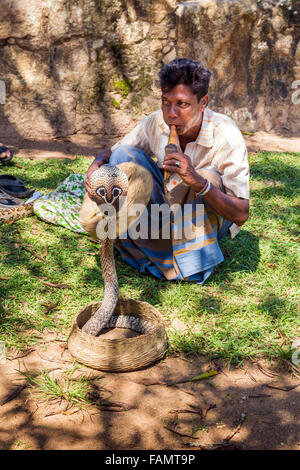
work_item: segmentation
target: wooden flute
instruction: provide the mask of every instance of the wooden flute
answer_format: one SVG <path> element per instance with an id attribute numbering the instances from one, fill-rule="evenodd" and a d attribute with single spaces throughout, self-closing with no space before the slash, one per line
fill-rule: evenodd
<path id="1" fill-rule="evenodd" d="M 168 143 L 165 148 L 165 154 L 168 154 L 173 152 L 177 152 L 178 150 L 177 142 L 178 138 L 177 130 L 175 125 L 170 125 L 170 132 L 169 136 Z M 164 173 L 164 181 L 167 181 L 169 178 L 172 172 L 166 171 Z"/>

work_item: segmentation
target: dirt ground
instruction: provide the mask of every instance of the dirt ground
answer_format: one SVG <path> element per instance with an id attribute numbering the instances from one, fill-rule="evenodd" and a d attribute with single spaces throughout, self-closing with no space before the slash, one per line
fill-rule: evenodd
<path id="1" fill-rule="evenodd" d="M 58 137 L 48 141 L 24 139 L 16 140 L 10 140 L 0 136 L 0 140 L 6 145 L 14 151 L 17 156 L 35 159 L 54 158 L 65 158 L 74 159 L 76 154 L 90 156 L 94 156 L 103 148 L 110 146 L 118 140 L 122 136 L 117 136 L 113 139 L 108 139 L 104 140 L 94 135 L 74 135 Z M 278 135 L 271 132 L 256 132 L 251 135 L 243 134 L 247 145 L 248 151 L 252 153 L 261 151 L 284 152 L 300 152 L 300 136 L 292 136 Z"/>
<path id="2" fill-rule="evenodd" d="M 300 445 L 298 419 L 300 412 L 299 389 L 299 379 L 289 372 L 285 363 L 273 365 L 262 360 L 244 363 L 242 367 L 229 369 L 220 361 L 212 361 L 202 356 L 195 355 L 188 357 L 169 357 L 143 370 L 123 373 L 113 373 L 96 371 L 82 365 L 75 374 L 99 377 L 92 392 L 100 406 L 78 411 L 77 407 L 66 410 L 66 401 L 45 401 L 35 394 L 30 387 L 23 387 L 27 379 L 17 371 L 38 372 L 43 368 L 47 369 L 52 377 L 64 376 L 64 370 L 72 368 L 73 360 L 64 342 L 58 341 L 54 332 L 48 331 L 45 335 L 45 344 L 11 359 L 0 365 L 0 450 L 55 450 L 94 450 L 183 449 L 187 450 L 238 449 L 298 450 Z M 185 381 L 210 370 L 217 370 L 217 375 L 198 381 Z M 175 385 L 169 385 L 179 381 L 184 381 Z"/>
<path id="3" fill-rule="evenodd" d="M 79 375 L 101 376 L 95 383 L 95 393 L 99 406 L 87 410 L 67 409 L 65 402 L 43 400 L 33 393 L 31 388 L 24 386 L 27 380 L 18 371 L 40 371 L 43 366 L 56 378 L 64 377 L 64 370 L 72 368 L 72 358 L 64 342 L 56 341 L 55 332 L 45 332 L 45 345 L 9 359 L 0 365 L 0 449 L 44 449 L 92 450 L 183 449 L 188 450 L 235 449 L 298 450 L 300 445 L 298 418 L 300 413 L 299 378 L 292 374 L 286 363 L 272 364 L 266 361 L 245 362 L 242 367 L 229 369 L 220 361 L 212 361 L 203 356 L 169 357 L 143 370 L 118 374 L 96 371 L 83 366 L 75 373 Z M 94 156 L 102 148 L 112 142 L 99 142 L 95 136 L 68 136 L 49 141 L 26 140 L 11 142 L 4 139 L 4 143 L 15 150 L 16 155 L 31 158 L 75 158 L 76 154 Z M 250 153 L 263 150 L 296 152 L 300 150 L 300 138 L 290 138 L 263 133 L 256 133 L 250 136 L 244 135 Z M 218 374 L 207 379 L 170 385 L 149 383 L 164 382 L 170 384 L 191 378 L 210 370 L 216 370 Z"/>

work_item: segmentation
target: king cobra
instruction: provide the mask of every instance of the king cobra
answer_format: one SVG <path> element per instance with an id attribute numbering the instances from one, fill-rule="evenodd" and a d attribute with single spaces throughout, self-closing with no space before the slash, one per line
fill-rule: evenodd
<path id="1" fill-rule="evenodd" d="M 155 327 L 150 323 L 133 316 L 120 315 L 120 316 L 113 315 L 119 296 L 119 288 L 113 252 L 114 240 L 108 236 L 101 240 L 100 249 L 100 258 L 104 283 L 104 297 L 100 307 L 82 328 L 82 332 L 95 336 L 104 328 L 110 328 L 114 327 L 131 329 L 143 334 L 152 332 Z M 118 214 L 120 209 L 120 196 L 126 197 L 128 192 L 128 179 L 126 173 L 116 166 L 102 165 L 100 168 L 92 173 L 90 178 L 91 198 L 97 205 L 100 213 L 104 214 L 105 210 L 108 206 L 112 206 L 115 210 L 115 214 Z"/>

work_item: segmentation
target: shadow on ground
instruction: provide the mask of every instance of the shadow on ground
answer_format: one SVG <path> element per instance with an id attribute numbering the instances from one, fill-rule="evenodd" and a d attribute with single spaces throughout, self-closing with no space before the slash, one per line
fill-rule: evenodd
<path id="1" fill-rule="evenodd" d="M 87 411 L 76 411 L 76 407 L 66 412 L 66 402 L 41 400 L 30 388 L 20 389 L 26 382 L 15 369 L 39 372 L 42 366 L 53 373 L 57 380 L 62 380 L 66 368 L 72 367 L 72 358 L 62 344 L 55 343 L 54 338 L 47 348 L 33 351 L 24 358 L 7 361 L 7 365 L 1 365 L 0 408 L 0 449 L 14 449 L 18 445 L 30 449 L 108 449 L 112 450 L 155 449 L 298 449 L 299 437 L 297 433 L 297 417 L 299 413 L 299 399 L 296 386 L 298 382 L 283 366 L 261 362 L 244 364 L 243 368 L 227 370 L 220 361 L 212 361 L 197 355 L 184 358 L 170 357 L 141 371 L 121 373 L 117 374 L 95 371 L 80 365 L 77 378 L 81 375 L 92 377 L 99 376 L 92 388 L 93 397 L 98 403 Z M 126 404 L 127 411 L 106 411 L 100 408 L 104 402 Z M 209 379 L 190 382 L 191 378 L 208 370 L 215 370 L 219 373 Z M 173 383 L 183 380 L 188 380 L 183 383 Z"/>

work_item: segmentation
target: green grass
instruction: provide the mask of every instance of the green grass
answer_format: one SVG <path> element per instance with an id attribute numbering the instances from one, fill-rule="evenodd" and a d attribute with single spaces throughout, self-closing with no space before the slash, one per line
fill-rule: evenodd
<path id="1" fill-rule="evenodd" d="M 30 387 L 39 398 L 49 401 L 58 400 L 63 400 L 69 405 L 75 406 L 77 408 L 84 408 L 96 404 L 88 398 L 88 394 L 93 392 L 93 383 L 98 380 L 100 376 L 92 378 L 82 375 L 76 377 L 75 373 L 79 366 L 75 366 L 71 369 L 67 369 L 57 377 L 53 377 L 46 369 L 42 369 L 38 375 L 36 374 L 20 372 L 21 374 L 25 376 Z"/>
<path id="2" fill-rule="evenodd" d="M 203 286 L 182 282 L 162 282 L 149 276 L 141 275 L 124 263 L 116 251 L 116 263 L 120 287 L 120 296 L 146 301 L 157 307 L 170 325 L 173 319 L 179 318 L 191 328 L 186 334 L 173 333 L 168 327 L 169 351 L 189 353 L 197 352 L 214 357 L 224 358 L 231 363 L 240 363 L 243 359 L 261 356 L 272 358 L 280 357 L 290 359 L 292 352 L 290 345 L 293 339 L 299 336 L 299 259 L 297 254 L 299 227 L 299 160 L 299 154 L 273 154 L 268 152 L 250 156 L 251 174 L 251 211 L 249 219 L 236 239 L 221 241 L 221 247 L 226 259 Z M 59 336 L 64 337 L 68 335 L 73 319 L 80 308 L 103 297 L 103 283 L 96 246 L 86 237 L 41 221 L 34 216 L 9 224 L 0 225 L 1 244 L 0 276 L 10 278 L 0 280 L 0 340 L 5 341 L 7 348 L 13 347 L 19 350 L 41 341 L 44 328 L 55 330 Z M 79 157 L 75 160 L 48 160 L 36 161 L 14 158 L 15 163 L 21 164 L 23 168 L 6 167 L 4 173 L 14 174 L 22 178 L 28 185 L 46 193 L 55 188 L 71 173 L 85 173 L 92 159 Z M 48 287 L 37 278 L 56 283 L 70 284 L 70 289 L 57 289 Z M 23 250 L 23 245 L 40 256 L 47 252 L 46 262 L 34 257 L 30 252 Z M 57 303 L 57 307 L 45 314 L 48 305 Z"/>

